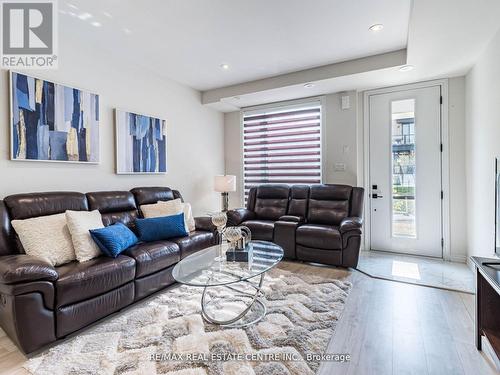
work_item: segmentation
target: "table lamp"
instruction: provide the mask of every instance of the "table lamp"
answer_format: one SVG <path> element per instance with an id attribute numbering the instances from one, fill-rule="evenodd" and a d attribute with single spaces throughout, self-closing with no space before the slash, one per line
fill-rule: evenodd
<path id="1" fill-rule="evenodd" d="M 228 192 L 232 192 L 236 191 L 236 176 L 232 175 L 217 175 L 214 179 L 214 190 L 221 193 L 222 201 L 222 211 L 225 212 L 228 210 L 229 200 L 228 196 Z"/>

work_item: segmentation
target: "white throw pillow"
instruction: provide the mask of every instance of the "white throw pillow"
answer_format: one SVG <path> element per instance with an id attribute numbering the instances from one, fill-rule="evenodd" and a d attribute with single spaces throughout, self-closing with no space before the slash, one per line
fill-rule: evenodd
<path id="1" fill-rule="evenodd" d="M 189 232 L 195 231 L 195 221 L 192 212 L 192 208 L 190 204 L 191 203 L 182 203 L 184 215 L 186 230 Z"/>
<path id="2" fill-rule="evenodd" d="M 47 261 L 54 266 L 61 265 L 76 259 L 70 233 L 67 225 L 65 213 L 46 216 L 42 216 L 23 220 L 13 220 L 12 225 L 18 236 L 27 254 Z"/>
<path id="3" fill-rule="evenodd" d="M 188 232 L 195 231 L 195 222 L 192 213 L 191 205 L 188 203 L 182 203 L 181 199 L 177 199 L 168 201 L 160 201 L 154 204 L 142 205 L 140 208 L 145 218 L 162 217 L 166 216 L 177 215 L 181 213 L 184 213 L 185 230 Z"/>
<path id="4" fill-rule="evenodd" d="M 175 215 L 179 214 L 183 212 L 182 202 L 180 198 L 168 201 L 160 201 L 154 204 L 142 205 L 141 204 L 140 208 L 143 214 L 144 218 L 151 218 L 158 217 Z"/>
<path id="5" fill-rule="evenodd" d="M 74 247 L 76 258 L 79 262 L 84 262 L 99 256 L 102 253 L 91 236 L 89 230 L 95 229 L 104 228 L 101 215 L 98 210 L 90 211 L 71 211 L 67 210 L 65 214 L 69 231 L 71 235 L 72 241 Z"/>

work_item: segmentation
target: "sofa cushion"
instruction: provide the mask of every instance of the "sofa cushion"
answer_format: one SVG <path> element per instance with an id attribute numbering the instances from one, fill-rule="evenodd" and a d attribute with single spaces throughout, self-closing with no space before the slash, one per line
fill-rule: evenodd
<path id="1" fill-rule="evenodd" d="M 281 216 L 286 215 L 288 205 L 289 187 L 286 185 L 264 185 L 257 188 L 256 194 L 254 211 L 258 219 L 271 220 L 278 220 Z"/>
<path id="2" fill-rule="evenodd" d="M 153 204 L 159 201 L 165 201 L 172 200 L 177 198 L 174 193 L 174 191 L 167 187 L 138 187 L 131 190 L 131 192 L 134 196 L 137 203 L 140 206 L 147 204 Z"/>
<path id="3" fill-rule="evenodd" d="M 190 232 L 188 236 L 170 239 L 170 241 L 175 242 L 179 246 L 180 250 L 181 259 L 182 259 L 196 252 L 211 246 L 214 245 L 214 234 L 210 232 L 195 230 L 197 231 Z"/>
<path id="4" fill-rule="evenodd" d="M 252 239 L 259 240 L 272 241 L 274 232 L 274 221 L 270 220 L 247 220 L 242 223 L 242 225 L 246 226 L 251 230 Z"/>
<path id="5" fill-rule="evenodd" d="M 145 276 L 166 268 L 180 261 L 180 248 L 176 243 L 169 241 L 157 241 L 153 242 L 146 242 L 140 243 L 126 250 L 124 254 L 136 260 L 136 273 L 135 277 L 137 278 Z"/>
<path id="6" fill-rule="evenodd" d="M 58 307 L 81 301 L 102 294 L 125 284 L 134 279 L 135 273 L 135 260 L 127 256 L 120 255 L 116 258 L 100 257 L 84 262 L 74 262 L 55 268 L 59 276 L 56 282 L 56 301 Z"/>
<path id="7" fill-rule="evenodd" d="M 102 215 L 102 219 L 105 226 L 108 226 L 120 222 L 130 227 L 133 227 L 135 221 L 139 215 L 133 194 L 127 191 L 103 191 L 99 192 L 91 192 L 86 194 L 90 210 L 99 210 Z"/>
<path id="8" fill-rule="evenodd" d="M 305 219 L 307 211 L 309 194 L 310 189 L 308 185 L 293 185 L 290 189 L 290 199 L 288 207 L 287 215 L 296 216 L 301 217 Z"/>
<path id="9" fill-rule="evenodd" d="M 337 250 L 342 249 L 341 242 L 341 236 L 338 228 L 332 226 L 312 224 L 307 224 L 299 227 L 296 231 L 296 243 L 308 247 L 320 249 L 335 249 Z"/>
<path id="10" fill-rule="evenodd" d="M 331 225 L 338 226 L 345 217 L 349 216 L 349 201 L 352 189 L 352 186 L 340 185 L 313 185 L 310 189 L 310 195 L 308 209 L 307 221 L 310 223 Z"/>
<path id="11" fill-rule="evenodd" d="M 18 194 L 5 197 L 4 201 L 9 211 L 10 216 L 12 220 L 20 220 L 34 217 L 51 215 L 63 213 L 67 210 L 72 210 L 77 211 L 84 210 L 88 210 L 88 204 L 85 194 L 74 192 L 48 192 L 44 193 L 36 193 Z"/>

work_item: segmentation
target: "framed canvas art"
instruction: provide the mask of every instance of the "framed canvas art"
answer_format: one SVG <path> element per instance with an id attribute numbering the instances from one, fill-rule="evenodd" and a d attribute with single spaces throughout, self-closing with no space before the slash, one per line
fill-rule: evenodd
<path id="1" fill-rule="evenodd" d="M 99 163 L 99 95 L 90 92 L 38 78 L 15 72 L 11 72 L 10 88 L 11 100 L 10 106 L 11 112 L 11 160 L 87 163 Z"/>
<path id="2" fill-rule="evenodd" d="M 115 111 L 116 135 L 116 150 L 117 174 L 165 174 L 167 171 L 167 121 L 157 117 L 130 112 L 117 109 Z"/>

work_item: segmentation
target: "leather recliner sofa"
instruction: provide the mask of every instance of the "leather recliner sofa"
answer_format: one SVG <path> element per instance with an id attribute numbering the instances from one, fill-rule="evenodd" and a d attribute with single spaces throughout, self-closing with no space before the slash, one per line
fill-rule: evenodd
<path id="1" fill-rule="evenodd" d="M 81 263 L 76 261 L 56 267 L 26 254 L 10 223 L 13 219 L 22 219 L 62 213 L 68 210 L 100 210 L 105 225 L 121 222 L 133 228 L 135 219 L 141 216 L 139 206 L 182 197 L 178 191 L 163 187 L 146 187 L 123 191 L 106 191 L 83 194 L 75 192 L 54 192 L 10 195 L 0 202 L 0 326 L 22 351 L 29 353 L 66 336 L 139 300 L 174 283 L 171 271 L 177 262 L 188 255 L 215 244 L 214 228 L 209 217 L 195 218 L 196 230 L 185 237 L 168 240 L 137 244 L 115 259 L 103 256 Z"/>
<path id="2" fill-rule="evenodd" d="M 278 184 L 252 187 L 249 192 L 246 208 L 235 209 L 228 212 L 228 225 L 243 225 L 250 228 L 253 239 L 272 241 L 283 247 L 285 258 L 345 267 L 356 267 L 358 262 L 361 241 L 364 192 L 363 188 L 344 185 L 325 184 L 321 185 L 285 185 Z"/>

